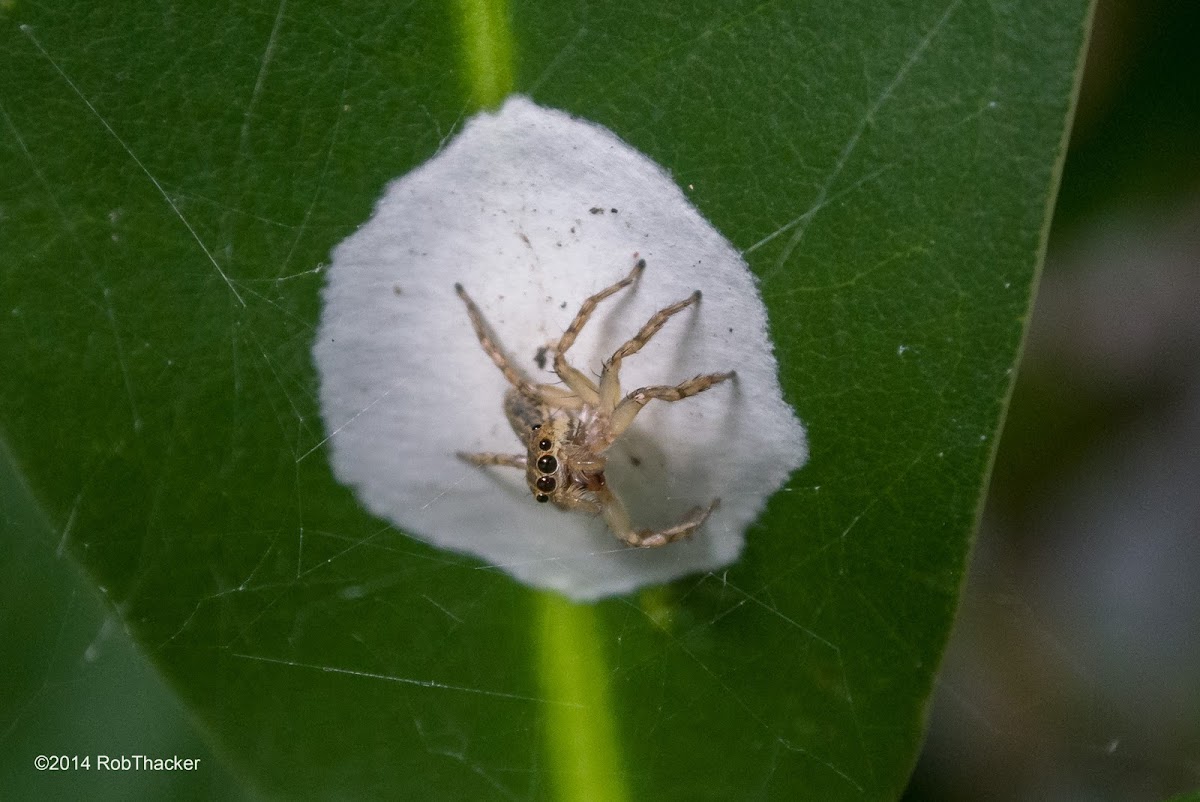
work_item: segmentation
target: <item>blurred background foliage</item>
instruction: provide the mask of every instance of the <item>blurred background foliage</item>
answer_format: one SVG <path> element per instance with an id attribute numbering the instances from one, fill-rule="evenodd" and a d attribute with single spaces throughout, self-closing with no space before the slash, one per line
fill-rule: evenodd
<path id="1" fill-rule="evenodd" d="M 905 798 L 909 800 L 1028 799 L 1154 800 L 1200 787 L 1200 379 L 1200 4 L 1186 0 L 1100 0 L 1045 268 L 969 579 L 937 695 L 924 754 Z"/>

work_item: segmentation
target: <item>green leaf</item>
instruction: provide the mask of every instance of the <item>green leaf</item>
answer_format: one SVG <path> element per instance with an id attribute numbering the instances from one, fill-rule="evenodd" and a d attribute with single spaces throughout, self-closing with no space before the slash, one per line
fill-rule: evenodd
<path id="1" fill-rule="evenodd" d="M 1200 790 L 1196 790 L 1171 797 L 1167 802 L 1200 802 Z"/>
<path id="2" fill-rule="evenodd" d="M 1089 3 L 740 4 L 424 3 L 339 9 L 303 2 L 187 8 L 120 2 L 101 7 L 55 0 L 0 5 L 0 366 L 0 429 L 10 457 L 4 497 L 32 499 L 33 512 L 4 516 L 18 582 L 33 583 L 60 539 L 225 760 L 249 787 L 287 796 L 601 799 L 890 798 L 902 790 L 921 740 L 927 701 L 950 625 L 1039 265 L 1089 16 Z M 531 591 L 465 557 L 438 552 L 368 517 L 326 466 L 310 354 L 324 262 L 331 248 L 367 218 L 385 183 L 428 159 L 474 108 L 494 105 L 509 88 L 605 125 L 670 170 L 698 207 L 746 256 L 762 284 L 787 397 L 808 425 L 813 459 L 771 503 L 734 568 L 584 609 Z M 0 726 L 27 735 L 30 689 Z M 4 764 L 14 776 L 32 771 L 33 750 Z M 27 736 L 22 748 L 53 753 L 57 744 Z"/>

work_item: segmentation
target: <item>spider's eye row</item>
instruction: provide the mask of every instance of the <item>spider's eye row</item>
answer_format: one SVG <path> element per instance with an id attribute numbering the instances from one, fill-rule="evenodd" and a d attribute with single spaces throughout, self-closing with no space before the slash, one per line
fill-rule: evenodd
<path id="1" fill-rule="evenodd" d="M 549 501 L 549 495 L 540 494 L 535 496 L 537 502 L 541 503 L 545 503 Z"/>
<path id="2" fill-rule="evenodd" d="M 557 468 L 558 464 L 556 458 L 550 455 L 543 455 L 537 460 L 536 465 L 539 471 L 546 474 L 553 473 Z"/>
<path id="3" fill-rule="evenodd" d="M 539 448 L 544 451 L 550 450 L 552 446 L 552 441 L 546 438 L 539 441 Z"/>
<path id="4" fill-rule="evenodd" d="M 553 477 L 543 476 L 536 480 L 535 484 L 538 489 L 544 492 L 550 492 L 554 490 L 556 486 L 556 481 Z"/>

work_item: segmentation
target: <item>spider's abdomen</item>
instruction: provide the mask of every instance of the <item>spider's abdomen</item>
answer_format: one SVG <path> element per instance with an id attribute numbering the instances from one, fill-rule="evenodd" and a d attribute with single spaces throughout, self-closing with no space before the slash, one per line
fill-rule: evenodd
<path id="1" fill-rule="evenodd" d="M 509 389 L 505 395 L 503 404 L 506 417 L 518 438 L 525 442 L 533 428 L 544 423 L 548 413 L 544 407 L 514 389 Z"/>

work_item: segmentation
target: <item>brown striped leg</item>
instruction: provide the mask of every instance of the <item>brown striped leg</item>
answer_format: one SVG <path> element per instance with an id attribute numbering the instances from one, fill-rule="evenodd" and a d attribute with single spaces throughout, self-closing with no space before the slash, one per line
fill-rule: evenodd
<path id="1" fill-rule="evenodd" d="M 617 405 L 611 416 L 609 431 L 606 438 L 606 444 L 611 444 L 628 428 L 641 410 L 650 400 L 655 399 L 673 402 L 696 395 L 735 376 L 735 371 L 717 374 L 705 374 L 694 377 L 675 386 L 651 386 L 638 389 L 632 392 Z"/>

